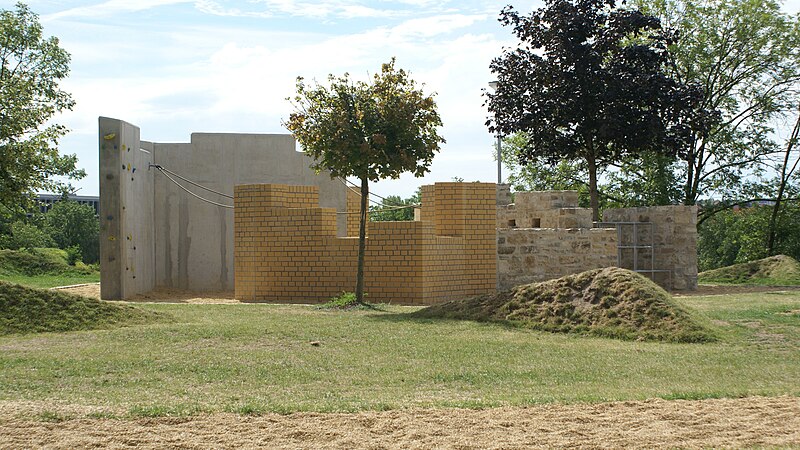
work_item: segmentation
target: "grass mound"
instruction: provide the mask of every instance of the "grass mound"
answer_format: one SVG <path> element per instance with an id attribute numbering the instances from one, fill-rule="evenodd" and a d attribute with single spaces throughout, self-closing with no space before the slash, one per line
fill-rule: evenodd
<path id="1" fill-rule="evenodd" d="M 62 292 L 32 288 L 10 283 L 0 282 L 0 335 L 16 333 L 59 332 L 107 328 L 144 324 L 168 320 L 168 316 L 131 306 L 114 304 Z"/>
<path id="2" fill-rule="evenodd" d="M 40 288 L 99 281 L 99 271 L 78 261 L 75 265 L 68 265 L 67 260 L 67 251 L 51 248 L 38 248 L 29 250 L 10 250 L 6 249 L 0 250 L 0 280 Z"/>
<path id="3" fill-rule="evenodd" d="M 675 342 L 705 342 L 714 340 L 712 333 L 691 314 L 676 303 L 668 293 L 651 281 L 640 275 L 625 269 L 615 268 L 606 268 L 593 270 L 549 281 L 520 286 L 495 294 L 478 296 L 466 300 L 452 301 L 420 310 L 414 313 L 415 317 L 434 318 L 445 318 L 501 322 L 550 332 L 570 332 L 625 339 L 656 340 Z"/>
<path id="4" fill-rule="evenodd" d="M 702 272 L 698 276 L 698 282 L 705 283 L 748 284 L 771 285 L 800 285 L 800 262 L 788 256 L 781 255 L 776 256 Z"/>

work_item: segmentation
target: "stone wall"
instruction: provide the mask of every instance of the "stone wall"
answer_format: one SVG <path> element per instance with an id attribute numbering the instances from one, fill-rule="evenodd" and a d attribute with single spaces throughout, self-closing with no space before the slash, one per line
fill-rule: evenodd
<path id="1" fill-rule="evenodd" d="M 578 191 L 533 191 L 531 192 L 519 192 L 514 195 L 515 204 L 498 205 L 497 228 L 592 228 L 591 210 L 577 207 L 578 201 Z"/>
<path id="2" fill-rule="evenodd" d="M 508 203 L 510 196 L 505 189 L 498 189 L 497 214 L 498 271 L 497 290 L 507 289 L 514 286 L 547 280 L 592 269 L 617 265 L 617 234 L 615 229 L 592 228 L 591 210 L 577 207 L 579 194 L 575 191 L 546 191 L 518 192 L 514 194 L 515 203 Z"/>
<path id="3" fill-rule="evenodd" d="M 370 301 L 409 304 L 429 304 L 493 292 L 496 284 L 495 204 L 496 192 L 494 183 L 439 183 L 423 188 L 423 221 L 374 222 L 369 225 L 365 264 L 365 288 Z M 330 208 L 319 208 L 317 188 L 279 185 L 240 185 L 235 188 L 235 294 L 237 299 L 249 302 L 259 301 L 316 303 L 325 301 L 343 291 L 354 291 L 356 270 L 358 237 L 336 237 L 336 211 Z"/>
<path id="4" fill-rule="evenodd" d="M 695 290 L 697 286 L 697 206 L 658 206 L 649 207 L 610 209 L 603 212 L 604 224 L 619 226 L 621 239 L 620 258 L 620 267 L 638 271 L 644 275 L 650 277 L 660 285 L 671 290 Z"/>
<path id="5" fill-rule="evenodd" d="M 615 266 L 617 261 L 617 234 L 615 229 L 591 228 L 533 228 L 513 229 L 498 229 L 498 268 L 497 289 L 501 291 L 518 285 L 547 280 L 596 268 Z"/>

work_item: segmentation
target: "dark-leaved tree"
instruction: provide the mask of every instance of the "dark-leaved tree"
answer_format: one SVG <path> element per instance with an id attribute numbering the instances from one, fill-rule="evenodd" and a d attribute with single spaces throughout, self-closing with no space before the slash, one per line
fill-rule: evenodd
<path id="1" fill-rule="evenodd" d="M 699 102 L 702 98 L 700 90 L 693 86 L 687 86 L 669 76 L 663 67 L 668 61 L 668 47 L 675 37 L 662 29 L 658 19 L 635 10 L 615 8 L 615 0 L 545 0 L 545 7 L 525 16 L 508 6 L 502 10 L 499 21 L 506 26 L 511 26 L 520 43 L 519 48 L 504 51 L 490 66 L 498 81 L 497 91 L 486 94 L 488 107 L 492 116 L 487 122 L 490 131 L 505 134 L 524 132 L 528 138 L 525 148 L 519 153 L 521 164 L 537 160 L 555 164 L 563 160 L 583 160 L 588 170 L 590 199 L 594 220 L 599 220 L 597 179 L 598 169 L 627 156 L 645 151 L 675 156 L 689 147 L 693 129 L 705 129 L 713 114 L 700 114 Z"/>
<path id="2" fill-rule="evenodd" d="M 330 86 L 307 86 L 302 78 L 298 78 L 294 100 L 295 111 L 284 124 L 314 161 L 313 166 L 317 171 L 329 171 L 331 177 L 359 177 L 361 194 L 358 261 L 356 288 L 356 301 L 363 304 L 364 282 L 363 277 L 369 183 L 384 178 L 398 178 L 402 172 L 411 172 L 417 177 L 426 173 L 440 144 L 446 142 L 437 132 L 442 123 L 433 97 L 422 92 L 406 71 L 395 69 L 394 58 L 375 75 L 370 83 L 351 81 L 347 73 L 342 77 L 328 76 Z"/>

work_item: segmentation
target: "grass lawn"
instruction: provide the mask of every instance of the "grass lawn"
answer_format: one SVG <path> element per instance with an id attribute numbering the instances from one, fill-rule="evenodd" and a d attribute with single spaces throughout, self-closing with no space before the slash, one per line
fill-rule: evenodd
<path id="1" fill-rule="evenodd" d="M 28 287 L 43 288 L 88 283 L 95 283 L 100 281 L 99 271 L 78 263 L 79 267 L 67 265 L 67 253 L 63 250 L 47 248 L 28 250 L 0 250 L 0 281 L 4 281 L 23 285 Z"/>
<path id="2" fill-rule="evenodd" d="M 719 339 L 711 344 L 676 344 L 628 341 L 526 330 L 485 323 L 411 318 L 405 314 L 417 308 L 389 306 L 385 311 L 324 312 L 313 307 L 253 304 L 226 305 L 146 304 L 145 309 L 171 314 L 177 322 L 107 330 L 3 336 L 0 341 L 0 400 L 28 400 L 102 407 L 111 416 L 159 416 L 224 411 L 252 414 L 264 412 L 380 410 L 413 407 L 486 407 L 554 402 L 588 402 L 653 398 L 699 398 L 756 395 L 800 395 L 800 292 L 678 298 L 678 302 L 706 317 Z"/>
<path id="3" fill-rule="evenodd" d="M 28 276 L 23 274 L 13 273 L 6 273 L 0 272 L 0 281 L 6 281 L 12 283 L 20 284 L 25 286 L 39 288 L 49 288 L 53 287 L 89 283 L 96 283 L 100 281 L 100 277 L 99 272 L 89 274 L 75 273 L 50 274 L 46 275 Z"/>

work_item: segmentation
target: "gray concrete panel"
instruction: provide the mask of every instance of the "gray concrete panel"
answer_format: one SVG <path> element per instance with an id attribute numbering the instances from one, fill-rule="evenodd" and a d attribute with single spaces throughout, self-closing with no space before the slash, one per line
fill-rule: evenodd
<path id="1" fill-rule="evenodd" d="M 110 217 L 121 218 L 102 222 L 104 240 L 113 235 L 115 239 L 104 244 L 106 258 L 101 266 L 103 298 L 125 298 L 160 286 L 201 292 L 234 290 L 233 257 L 233 210 L 205 202 L 186 192 L 155 168 L 147 169 L 150 161 L 223 195 L 200 189 L 176 178 L 177 182 L 204 199 L 231 207 L 234 185 L 250 183 L 273 183 L 320 186 L 320 206 L 332 207 L 339 211 L 346 211 L 346 188 L 339 180 L 332 180 L 327 173 L 316 174 L 309 167 L 312 159 L 297 150 L 292 135 L 200 133 L 192 134 L 190 143 L 159 143 L 139 141 L 139 128 L 114 119 L 100 118 L 100 152 L 101 178 L 107 173 L 112 177 L 101 181 L 101 202 Z M 126 151 L 114 153 L 103 149 L 104 137 L 114 133 L 116 141 L 105 144 L 121 148 L 125 139 Z M 339 235 L 346 234 L 346 216 L 338 215 Z"/>
<path id="2" fill-rule="evenodd" d="M 147 169 L 152 159 L 152 153 L 140 146 L 139 128 L 119 120 L 100 117 L 99 121 L 100 183 L 100 231 L 101 297 L 105 299 L 123 299 L 152 290 L 155 286 L 153 183 L 153 173 Z"/>

